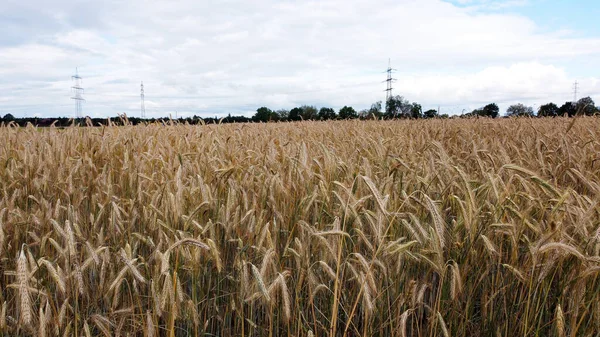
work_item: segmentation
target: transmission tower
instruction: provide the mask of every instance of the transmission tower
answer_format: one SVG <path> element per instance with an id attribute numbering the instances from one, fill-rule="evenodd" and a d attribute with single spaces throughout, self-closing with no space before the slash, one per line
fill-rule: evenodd
<path id="1" fill-rule="evenodd" d="M 578 85 L 579 85 L 577 81 L 575 83 L 574 81 L 573 88 L 573 94 L 574 96 L 573 103 L 576 103 L 577 101 Z"/>
<path id="2" fill-rule="evenodd" d="M 76 67 L 76 74 L 71 79 L 75 81 L 73 86 L 70 88 L 74 91 L 74 96 L 70 98 L 74 100 L 75 100 L 76 106 L 76 113 L 75 117 L 78 118 L 82 118 L 82 102 L 86 100 L 82 97 L 84 90 L 82 86 L 82 79 L 83 78 L 78 75 L 78 70 Z"/>
<path id="3" fill-rule="evenodd" d="M 141 84 L 141 95 L 140 93 L 141 101 L 141 118 L 145 118 L 146 116 L 145 105 L 145 101 L 144 86 L 142 81 Z"/>
<path id="4" fill-rule="evenodd" d="M 387 83 L 386 94 L 386 104 L 389 100 L 389 99 L 393 97 L 392 92 L 393 88 L 391 84 L 397 80 L 392 77 L 392 72 L 396 70 L 396 69 L 391 68 L 391 61 L 392 60 L 388 59 L 388 67 L 386 71 L 387 73 L 387 78 L 385 82 Z"/>

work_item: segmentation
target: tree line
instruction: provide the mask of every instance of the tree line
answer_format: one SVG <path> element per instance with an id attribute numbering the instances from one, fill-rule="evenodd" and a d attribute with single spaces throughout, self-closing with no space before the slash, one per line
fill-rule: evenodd
<path id="1" fill-rule="evenodd" d="M 289 110 L 283 109 L 274 111 L 266 107 L 258 108 L 256 113 L 252 117 L 252 121 L 256 122 L 279 121 L 321 120 L 352 119 L 368 119 L 423 118 L 449 118 L 448 114 L 439 115 L 437 110 L 431 109 L 423 112 L 422 106 L 415 102 L 410 102 L 402 96 L 394 96 L 389 99 L 383 108 L 382 101 L 378 101 L 372 104 L 370 108 L 357 111 L 351 106 L 345 106 L 336 111 L 332 108 L 328 107 L 321 107 L 319 110 L 316 106 L 304 105 Z"/>
<path id="2" fill-rule="evenodd" d="M 337 113 L 333 108 L 323 107 L 318 109 L 314 106 L 305 105 L 288 110 L 280 110 L 274 111 L 266 107 L 260 107 L 252 117 L 252 121 L 258 122 L 277 121 L 318 120 L 353 119 L 392 119 L 401 118 L 406 119 L 449 118 L 448 114 L 440 114 L 435 108 L 424 111 L 419 103 L 407 101 L 403 96 L 394 96 L 387 101 L 383 110 L 381 101 L 372 104 L 370 108 L 358 111 L 348 106 L 343 106 Z M 505 117 L 548 117 L 584 115 L 590 116 L 600 114 L 600 108 L 596 107 L 594 101 L 589 97 L 585 97 L 575 102 L 565 102 L 560 108 L 554 103 L 548 103 L 540 106 L 536 111 L 531 107 L 520 103 L 509 106 L 506 112 Z M 462 114 L 456 117 L 485 117 L 496 118 L 500 117 L 500 109 L 496 103 L 491 103 L 467 113 Z"/>
<path id="3" fill-rule="evenodd" d="M 168 118 L 143 118 L 121 116 L 109 118 L 94 118 L 76 119 L 63 117 L 55 118 L 41 118 L 37 117 L 25 118 L 16 118 L 11 114 L 7 114 L 0 118 L 0 123 L 13 123 L 20 126 L 28 125 L 65 127 L 75 124 L 83 125 L 90 124 L 95 126 L 112 124 L 121 125 L 125 123 L 135 125 L 143 123 L 150 123 L 176 121 L 180 123 L 197 124 L 261 122 L 278 121 L 325 120 L 350 119 L 411 119 L 450 118 L 448 114 L 440 114 L 435 108 L 424 111 L 419 103 L 407 101 L 403 96 L 396 95 L 387 100 L 384 107 L 381 100 L 371 104 L 370 108 L 357 111 L 352 106 L 344 106 L 337 111 L 329 107 L 318 108 L 311 105 L 304 105 L 288 110 L 284 109 L 272 110 L 267 107 L 260 107 L 252 117 L 239 116 L 215 117 L 202 118 L 197 116 L 176 119 Z M 548 117 L 585 115 L 591 116 L 600 114 L 600 109 L 590 97 L 584 97 L 575 102 L 565 102 L 560 108 L 554 103 L 549 103 L 542 105 L 535 111 L 532 107 L 520 103 L 509 106 L 504 116 L 509 117 Z M 498 105 L 493 102 L 480 108 L 454 117 L 462 118 L 475 117 L 483 117 L 496 118 L 500 117 L 500 111 Z"/>

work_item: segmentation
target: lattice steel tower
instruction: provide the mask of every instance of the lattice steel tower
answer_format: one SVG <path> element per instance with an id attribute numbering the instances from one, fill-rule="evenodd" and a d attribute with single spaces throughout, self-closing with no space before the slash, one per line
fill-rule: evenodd
<path id="1" fill-rule="evenodd" d="M 145 118 L 146 116 L 145 105 L 145 101 L 144 86 L 142 81 L 141 84 L 141 95 L 140 93 L 141 101 L 141 118 Z"/>
<path id="2" fill-rule="evenodd" d="M 73 90 L 74 96 L 70 98 L 74 100 L 75 100 L 76 108 L 76 113 L 75 117 L 78 118 L 82 118 L 82 102 L 86 100 L 82 97 L 84 90 L 82 86 L 82 79 L 83 78 L 78 75 L 78 70 L 76 67 L 76 73 L 72 78 L 75 82 L 75 84 L 70 88 Z"/>
<path id="3" fill-rule="evenodd" d="M 386 104 L 389 100 L 389 99 L 393 97 L 392 92 L 393 88 L 391 84 L 397 80 L 392 77 L 392 72 L 396 70 L 396 69 L 391 68 L 391 61 L 389 58 L 388 63 L 387 73 L 387 77 L 386 84 L 387 82 L 386 95 Z"/>

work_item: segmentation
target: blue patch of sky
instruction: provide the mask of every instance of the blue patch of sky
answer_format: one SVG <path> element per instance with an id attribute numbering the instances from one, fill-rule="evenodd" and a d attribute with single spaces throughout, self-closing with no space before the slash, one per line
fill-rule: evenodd
<path id="1" fill-rule="evenodd" d="M 528 17 L 536 23 L 541 29 L 549 31 L 564 30 L 570 31 L 571 37 L 600 37 L 600 26 L 596 23 L 600 15 L 600 3 L 596 0 L 579 0 L 575 1 L 563 0 L 530 0 L 525 6 L 513 8 L 515 12 Z"/>
<path id="2" fill-rule="evenodd" d="M 597 0 L 443 0 L 458 7 L 465 8 L 476 8 L 479 12 L 510 13 L 524 16 L 532 20 L 542 32 L 547 32 L 563 30 L 570 32 L 572 37 L 600 37 L 600 26 L 596 23 L 600 15 L 600 2 Z"/>
<path id="3" fill-rule="evenodd" d="M 598 18 L 600 18 L 600 2 L 596 0 L 579 0 L 575 1 L 563 0 L 530 0 L 523 6 L 516 7 L 509 9 L 513 12 L 527 17 L 533 21 L 542 32 L 547 32 L 566 31 L 565 38 L 591 38 L 600 39 L 600 27 L 597 23 Z M 596 75 L 597 64 L 597 55 L 591 55 L 578 57 L 576 62 L 573 60 L 561 60 L 553 63 L 557 66 L 562 67 L 568 70 L 568 74 L 575 77 L 583 78 Z"/>

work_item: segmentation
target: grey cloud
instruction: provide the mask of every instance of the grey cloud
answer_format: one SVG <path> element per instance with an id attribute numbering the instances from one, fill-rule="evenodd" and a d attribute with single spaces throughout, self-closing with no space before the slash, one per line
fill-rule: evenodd
<path id="1" fill-rule="evenodd" d="M 105 27 L 104 21 L 105 15 L 116 8 L 107 1 L 72 1 L 54 0 L 50 1 L 40 0 L 17 1 L 11 0 L 5 0 L 0 6 L 0 24 L 3 28 L 3 33 L 0 39 L 0 45 L 14 45 L 44 41 L 50 36 L 62 32 L 66 32 L 73 29 L 101 29 Z"/>

